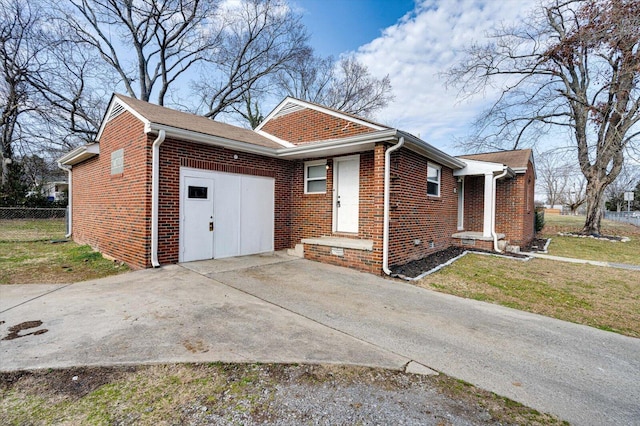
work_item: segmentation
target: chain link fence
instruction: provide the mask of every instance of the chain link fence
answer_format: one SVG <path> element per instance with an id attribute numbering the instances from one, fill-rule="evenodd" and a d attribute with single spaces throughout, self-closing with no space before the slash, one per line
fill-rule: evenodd
<path id="1" fill-rule="evenodd" d="M 636 226 L 640 226 L 640 212 L 636 211 L 628 212 L 614 212 L 606 211 L 604 215 L 605 219 L 619 222 L 623 222 L 632 224 Z"/>
<path id="2" fill-rule="evenodd" d="M 67 232 L 67 208 L 35 208 L 13 207 L 0 207 L 0 242 L 24 242 L 48 240 L 62 240 Z"/>

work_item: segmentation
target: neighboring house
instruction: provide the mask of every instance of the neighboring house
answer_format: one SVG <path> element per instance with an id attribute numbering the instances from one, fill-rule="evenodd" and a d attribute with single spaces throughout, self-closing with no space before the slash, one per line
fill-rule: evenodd
<path id="1" fill-rule="evenodd" d="M 65 198 L 65 194 L 68 190 L 68 183 L 65 181 L 50 181 L 52 182 L 47 182 L 42 185 L 42 194 L 50 201 L 60 201 Z"/>
<path id="2" fill-rule="evenodd" d="M 535 174 L 530 150 L 491 154 L 486 161 L 475 156 L 456 158 L 407 133 L 365 119 L 297 99 L 285 98 L 255 130 L 244 129 L 119 95 L 113 96 L 94 143 L 76 149 L 58 160 L 69 171 L 72 238 L 138 268 L 170 263 L 243 255 L 289 249 L 307 258 L 378 274 L 389 273 L 390 266 L 403 264 L 457 244 L 493 249 L 501 244 L 525 245 L 533 238 L 533 193 Z"/>

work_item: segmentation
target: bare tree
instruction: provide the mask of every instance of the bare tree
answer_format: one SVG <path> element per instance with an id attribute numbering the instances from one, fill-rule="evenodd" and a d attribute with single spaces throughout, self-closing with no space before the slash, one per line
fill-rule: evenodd
<path id="1" fill-rule="evenodd" d="M 219 114 L 245 104 L 258 97 L 256 92 L 264 89 L 263 84 L 269 77 L 285 67 L 308 49 L 306 44 L 308 36 L 299 16 L 281 0 L 243 0 L 237 5 L 233 5 L 223 11 L 224 27 L 221 33 L 219 47 L 211 52 L 207 58 L 207 65 L 199 81 L 194 86 L 194 91 L 201 95 L 204 116 L 214 118 Z"/>
<path id="2" fill-rule="evenodd" d="M 304 52 L 286 67 L 273 76 L 276 93 L 281 96 L 289 96 L 323 105 L 328 105 L 327 93 L 329 92 L 335 72 L 335 58 L 331 56 L 324 58 L 315 55 L 311 48 Z"/>
<path id="3" fill-rule="evenodd" d="M 565 189 L 562 195 L 562 204 L 568 207 L 572 215 L 577 214 L 577 210 L 586 203 L 586 181 L 581 175 L 574 175 L 574 179 Z"/>
<path id="4" fill-rule="evenodd" d="M 71 27 L 81 42 L 98 52 L 106 64 L 116 72 L 129 95 L 149 102 L 153 93 L 157 91 L 157 103 L 163 105 L 167 94 L 173 83 L 196 63 L 203 60 L 218 43 L 218 36 L 221 29 L 216 20 L 214 2 L 207 0 L 169 0 L 160 2 L 153 0 L 67 0 L 70 7 L 61 9 L 64 22 Z"/>
<path id="5" fill-rule="evenodd" d="M 599 234 L 605 190 L 619 174 L 625 159 L 625 150 L 638 143 L 640 114 L 640 3 L 636 0 L 554 0 L 539 9 L 537 14 L 518 27 L 499 29 L 487 45 L 474 45 L 469 48 L 466 60 L 449 71 L 449 81 L 459 85 L 464 93 L 475 93 L 498 83 L 502 84 L 502 95 L 478 124 L 478 132 L 483 136 L 475 140 L 481 143 L 503 140 L 502 147 L 517 148 L 527 139 L 531 139 L 551 128 L 568 128 L 571 132 L 579 166 L 587 182 L 586 191 L 587 214 L 582 232 L 586 234 Z"/>
<path id="6" fill-rule="evenodd" d="M 7 183 L 9 163 L 19 164 L 34 155 L 41 156 L 47 160 L 76 145 L 93 139 L 104 110 L 104 95 L 97 89 L 103 81 L 102 76 L 96 72 L 96 58 L 82 49 L 70 38 L 66 28 L 57 26 L 47 10 L 32 1 L 20 0 L 0 0 L 2 8 L 0 15 L 0 58 L 2 62 L 0 90 L 0 96 L 2 147 L 3 183 Z"/>
<path id="7" fill-rule="evenodd" d="M 323 58 L 314 56 L 313 52 L 309 51 L 297 61 L 282 71 L 274 78 L 280 93 L 323 105 L 357 115 L 370 116 L 387 105 L 393 98 L 390 79 L 388 75 L 380 79 L 373 77 L 366 66 L 358 61 L 354 56 L 346 56 L 336 62 L 333 57 Z"/>
<path id="8" fill-rule="evenodd" d="M 565 199 L 565 195 L 571 186 L 573 178 L 578 168 L 567 159 L 565 153 L 558 152 L 554 150 L 550 150 L 537 156 L 536 161 L 536 166 L 537 182 L 544 191 L 546 195 L 546 202 L 552 206 L 562 204 Z"/>
<path id="9" fill-rule="evenodd" d="M 39 15 L 31 9 L 27 3 L 20 1 L 2 0 L 0 14 L 0 60 L 2 64 L 2 78 L 0 89 L 0 108 L 2 112 L 0 119 L 1 134 L 0 147 L 0 159 L 2 163 L 2 178 L 1 183 L 3 187 L 7 183 L 9 167 L 14 158 L 14 147 L 18 131 L 20 117 L 37 108 L 31 101 L 30 87 L 27 80 L 29 74 L 35 72 L 39 65 L 37 58 L 39 49 L 35 44 Z"/>
<path id="10" fill-rule="evenodd" d="M 640 166 L 634 166 L 630 164 L 625 164 L 625 165 L 615 181 L 608 186 L 606 191 L 607 205 L 609 210 L 614 210 L 619 212 L 626 208 L 627 203 L 624 199 L 624 193 L 628 191 L 633 191 L 636 185 L 640 180 Z"/>

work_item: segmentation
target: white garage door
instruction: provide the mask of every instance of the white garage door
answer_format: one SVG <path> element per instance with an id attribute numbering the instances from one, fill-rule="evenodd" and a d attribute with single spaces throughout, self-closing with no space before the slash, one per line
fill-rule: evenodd
<path id="1" fill-rule="evenodd" d="M 253 254 L 274 251 L 274 179 L 272 178 L 188 169 L 184 168 L 181 171 L 181 188 L 180 261 L 188 261 Z M 211 188 L 211 203 L 206 202 L 203 197 L 209 184 Z"/>

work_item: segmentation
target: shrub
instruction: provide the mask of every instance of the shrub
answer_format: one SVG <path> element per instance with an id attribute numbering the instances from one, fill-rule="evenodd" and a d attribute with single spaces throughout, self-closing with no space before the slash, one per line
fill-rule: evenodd
<path id="1" fill-rule="evenodd" d="M 545 222 L 544 214 L 544 210 L 536 210 L 535 213 L 535 232 L 538 233 L 544 228 Z"/>

